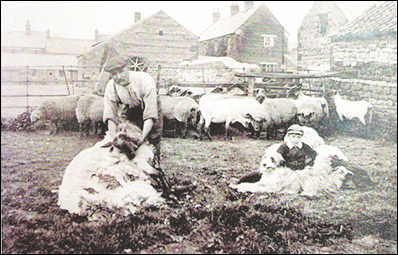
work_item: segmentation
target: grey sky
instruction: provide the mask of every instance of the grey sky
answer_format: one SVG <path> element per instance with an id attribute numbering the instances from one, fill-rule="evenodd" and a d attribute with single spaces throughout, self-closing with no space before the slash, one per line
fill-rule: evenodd
<path id="1" fill-rule="evenodd" d="M 100 34 L 112 34 L 134 23 L 134 12 L 141 12 L 143 19 L 161 10 L 165 12 L 186 28 L 199 36 L 212 22 L 212 13 L 217 7 L 222 17 L 229 16 L 231 1 L 119 1 L 106 2 L 100 1 L 32 1 L 27 2 L 21 1 L 1 1 L 1 30 L 9 30 L 24 31 L 26 22 L 29 19 L 33 31 L 45 31 L 49 28 L 52 35 L 69 38 L 94 39 L 94 29 L 98 28 Z M 289 41 L 293 43 L 297 40 L 297 31 L 304 17 L 313 5 L 313 1 L 254 1 L 255 6 L 265 3 L 270 10 L 290 34 Z M 335 1 L 350 22 L 372 5 L 381 1 Z M 237 1 L 241 11 L 244 7 L 244 1 Z"/>

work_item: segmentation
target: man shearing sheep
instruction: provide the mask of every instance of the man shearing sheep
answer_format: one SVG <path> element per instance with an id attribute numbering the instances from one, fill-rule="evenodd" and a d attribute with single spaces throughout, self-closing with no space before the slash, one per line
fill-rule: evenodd
<path id="1" fill-rule="evenodd" d="M 138 126 L 143 130 L 142 136 L 138 138 L 140 144 L 147 140 L 156 147 L 154 165 L 160 169 L 160 142 L 162 134 L 163 122 L 160 104 L 155 81 L 148 73 L 129 71 L 127 68 L 128 59 L 121 57 L 116 57 L 108 61 L 104 68 L 105 71 L 110 73 L 112 78 L 109 81 L 106 87 L 104 97 L 104 109 L 103 120 L 108 126 L 109 132 L 112 138 L 117 132 L 117 128 L 120 121 L 118 112 L 121 105 L 127 106 L 122 116 Z"/>

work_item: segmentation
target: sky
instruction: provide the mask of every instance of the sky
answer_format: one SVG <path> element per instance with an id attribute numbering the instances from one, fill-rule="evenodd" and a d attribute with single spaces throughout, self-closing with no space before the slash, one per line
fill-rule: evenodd
<path id="1" fill-rule="evenodd" d="M 112 34 L 134 23 L 134 12 L 141 12 L 141 18 L 144 19 L 161 10 L 165 12 L 190 31 L 199 36 L 212 22 L 212 14 L 217 8 L 222 18 L 230 15 L 231 1 L 1 1 L 1 31 L 25 31 L 26 20 L 30 21 L 32 31 L 45 31 L 50 30 L 52 36 L 81 39 L 94 39 L 94 32 L 97 27 L 100 34 Z M 289 41 L 291 48 L 297 41 L 297 32 L 303 19 L 315 1 L 254 1 L 255 7 L 264 3 L 289 33 Z M 381 1 L 335 1 L 350 22 L 360 15 L 372 5 Z M 244 1 L 233 1 L 239 5 L 240 10 L 244 10 Z"/>

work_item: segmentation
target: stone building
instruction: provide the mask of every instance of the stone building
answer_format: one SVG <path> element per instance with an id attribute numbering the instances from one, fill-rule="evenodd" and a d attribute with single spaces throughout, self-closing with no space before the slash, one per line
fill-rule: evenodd
<path id="1" fill-rule="evenodd" d="M 297 64 L 298 70 L 307 71 L 329 71 L 330 69 L 331 54 L 330 39 L 328 35 L 339 28 L 347 22 L 347 19 L 338 6 L 332 1 L 314 1 L 313 6 L 304 18 L 298 31 Z"/>
<path id="2" fill-rule="evenodd" d="M 352 100 L 365 100 L 371 103 L 374 107 L 374 121 L 373 126 L 377 132 L 381 130 L 383 134 L 387 135 L 396 140 L 397 132 L 397 1 L 386 1 L 371 7 L 356 19 L 342 27 L 337 31 L 330 35 L 333 51 L 332 58 L 332 71 L 345 72 L 349 72 L 345 77 L 335 78 L 332 82 L 331 86 L 340 90 L 343 97 Z"/>
<path id="3" fill-rule="evenodd" d="M 230 57 L 240 62 L 245 63 L 256 64 L 260 66 L 264 72 L 271 72 L 283 70 L 285 62 L 284 56 L 287 52 L 287 45 L 288 41 L 285 33 L 285 29 L 266 6 L 265 3 L 255 7 L 252 1 L 245 1 L 245 9 L 241 11 L 236 3 L 232 3 L 230 16 L 220 19 L 220 14 L 217 12 L 213 13 L 213 24 L 208 27 L 200 36 L 199 43 L 199 55 L 205 56 L 222 57 Z"/>
<path id="4" fill-rule="evenodd" d="M 29 21 L 26 22 L 26 31 L 6 31 L 1 33 L 1 78 L 3 82 L 16 82 L 29 80 L 33 82 L 36 81 L 64 81 L 64 68 L 66 71 L 68 79 L 77 79 L 77 56 L 81 54 L 93 44 L 95 43 L 95 40 L 78 39 L 62 38 L 51 36 L 49 28 L 47 31 L 33 31 Z"/>
<path id="5" fill-rule="evenodd" d="M 99 72 L 103 56 L 105 49 L 111 47 L 120 52 L 124 52 L 127 57 L 143 60 L 145 64 L 150 66 L 149 73 L 156 77 L 157 68 L 159 65 L 163 68 L 177 67 L 179 63 L 197 57 L 197 51 L 198 37 L 161 10 L 146 19 L 141 19 L 141 13 L 136 12 L 134 19 L 135 23 L 108 37 L 94 46 L 86 52 L 78 57 L 80 69 L 81 78 L 88 80 L 100 80 L 101 82 L 98 93 L 102 93 L 106 84 L 107 74 L 100 74 Z"/>

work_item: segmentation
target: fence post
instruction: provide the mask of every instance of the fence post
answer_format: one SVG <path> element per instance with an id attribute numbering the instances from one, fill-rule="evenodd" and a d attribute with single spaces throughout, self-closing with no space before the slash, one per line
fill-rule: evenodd
<path id="1" fill-rule="evenodd" d="M 27 111 L 29 111 L 29 94 L 28 90 L 29 82 L 29 67 L 27 64 L 26 69 L 26 102 L 27 106 L 26 107 Z"/>
<path id="2" fill-rule="evenodd" d="M 64 66 L 62 66 L 64 77 L 65 79 L 68 92 L 68 95 L 70 95 L 70 92 L 67 79 L 65 71 Z"/>
<path id="3" fill-rule="evenodd" d="M 156 83 L 157 91 L 159 91 L 160 80 L 161 70 L 161 65 L 158 65 L 157 75 L 157 79 Z"/>
<path id="4" fill-rule="evenodd" d="M 203 85 L 202 83 L 204 91 L 205 95 L 206 93 L 205 78 L 204 72 L 204 68 L 201 68 L 202 74 L 202 79 Z"/>

